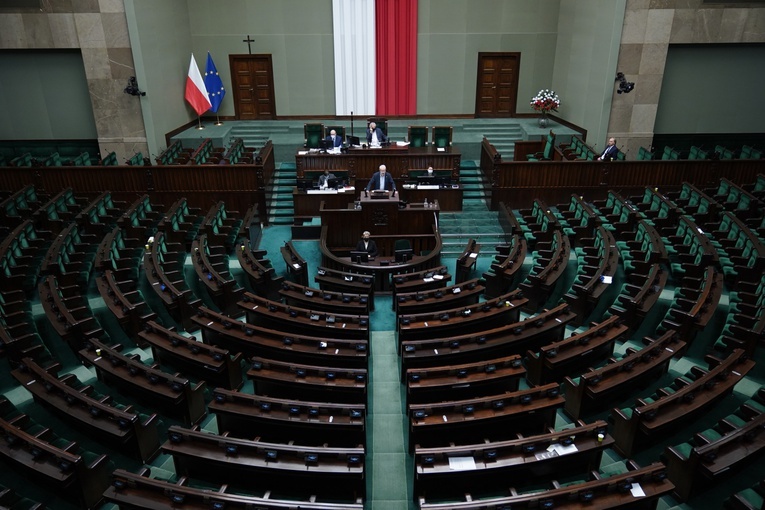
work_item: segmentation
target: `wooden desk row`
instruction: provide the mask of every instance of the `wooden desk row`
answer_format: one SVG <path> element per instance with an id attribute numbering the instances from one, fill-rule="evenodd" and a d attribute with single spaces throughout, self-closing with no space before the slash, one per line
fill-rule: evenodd
<path id="1" fill-rule="evenodd" d="M 323 444 L 329 442 L 334 445 L 353 446 L 364 443 L 366 439 L 366 431 L 365 422 L 366 408 L 365 404 L 338 403 L 257 395 L 217 387 L 213 393 L 213 399 L 208 405 L 209 411 L 215 413 L 219 431 L 227 431 L 242 438 L 250 434 L 256 429 L 263 440 L 282 442 L 294 440 L 307 445 Z"/>
<path id="2" fill-rule="evenodd" d="M 275 360 L 329 366 L 354 367 L 366 367 L 369 352 L 367 339 L 330 338 L 328 332 L 315 336 L 296 334 L 292 328 L 273 329 L 239 321 L 201 306 L 198 312 L 192 319 L 202 331 L 202 339 L 206 344 L 214 345 L 232 352 L 241 352 L 248 356 L 260 356 Z"/>
<path id="3" fill-rule="evenodd" d="M 118 468 L 113 474 L 113 483 L 103 494 L 106 499 L 121 506 L 144 508 L 165 508 L 178 505 L 197 508 L 206 508 L 211 507 L 244 510 L 255 508 L 266 510 L 283 510 L 294 509 L 296 505 L 307 510 L 363 510 L 364 506 L 360 497 L 345 503 L 337 503 L 333 496 L 325 498 L 307 497 L 303 500 L 273 498 L 269 490 L 262 490 L 259 495 L 253 495 L 250 484 L 246 484 L 247 490 L 238 490 L 226 483 L 216 490 L 210 490 L 210 483 L 195 487 L 186 477 L 176 483 L 159 479 L 149 478 L 149 469 L 144 469 L 137 475 Z"/>
<path id="4" fill-rule="evenodd" d="M 510 323 L 499 327 L 435 339 L 407 340 L 400 343 L 401 347 L 402 366 L 405 371 L 411 368 L 425 368 L 478 361 L 521 353 L 528 349 L 536 349 L 549 343 L 562 340 L 565 329 L 565 325 L 575 317 L 565 302 L 554 309 L 544 311 L 525 320 Z"/>
<path id="5" fill-rule="evenodd" d="M 178 475 L 234 485 L 251 486 L 255 488 L 314 492 L 320 489 L 345 494 L 351 500 L 365 495 L 364 459 L 365 455 L 363 447 L 306 446 L 292 443 L 273 443 L 254 439 L 234 437 L 227 434 L 220 435 L 202 431 L 197 428 L 187 429 L 172 425 L 168 431 L 168 440 L 162 446 L 162 452 L 172 456 Z"/>

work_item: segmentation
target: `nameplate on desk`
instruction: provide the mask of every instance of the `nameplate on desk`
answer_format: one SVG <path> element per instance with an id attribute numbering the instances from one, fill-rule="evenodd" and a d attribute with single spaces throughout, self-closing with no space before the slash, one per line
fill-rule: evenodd
<path id="1" fill-rule="evenodd" d="M 426 185 L 417 185 L 417 189 L 422 190 L 436 190 L 440 189 L 440 185 L 428 184 Z"/>
<path id="2" fill-rule="evenodd" d="M 335 189 L 311 189 L 306 191 L 307 194 L 336 194 L 339 192 Z"/>

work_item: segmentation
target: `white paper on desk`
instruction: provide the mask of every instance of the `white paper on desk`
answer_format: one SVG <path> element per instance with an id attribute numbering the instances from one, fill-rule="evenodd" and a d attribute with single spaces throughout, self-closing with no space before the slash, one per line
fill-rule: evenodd
<path id="1" fill-rule="evenodd" d="M 445 152 L 445 148 L 440 147 L 436 149 L 438 150 L 436 151 L 441 152 Z"/>
<path id="2" fill-rule="evenodd" d="M 407 146 L 411 143 L 409 142 L 401 141 L 397 141 L 396 144 L 398 146 Z"/>
<path id="3" fill-rule="evenodd" d="M 472 258 L 477 258 L 478 254 L 479 253 L 470 253 L 469 257 Z"/>
<path id="4" fill-rule="evenodd" d="M 434 278 L 424 278 L 423 281 L 426 282 L 433 282 L 434 280 Z"/>
<path id="5" fill-rule="evenodd" d="M 433 276 L 433 279 L 437 280 L 441 280 L 445 277 L 443 275 L 437 274 Z"/>
<path id="6" fill-rule="evenodd" d="M 635 497 L 645 497 L 646 495 L 639 483 L 633 483 L 632 485 L 631 492 L 634 498 Z"/>
<path id="7" fill-rule="evenodd" d="M 301 264 L 295 263 L 294 262 L 293 267 L 296 269 L 300 269 L 301 266 L 299 265 Z"/>
<path id="8" fill-rule="evenodd" d="M 551 445 L 554 451 L 556 451 L 560 456 L 576 452 L 579 451 L 575 444 L 572 444 L 567 446 L 559 444 L 554 444 L 556 445 Z"/>
<path id="9" fill-rule="evenodd" d="M 613 280 L 613 278 L 612 276 L 604 275 L 602 276 L 601 277 L 601 281 L 605 284 L 611 284 Z"/>
<path id="10" fill-rule="evenodd" d="M 535 454 L 536 461 L 537 460 L 544 460 L 550 458 L 559 456 L 558 455 L 558 454 L 554 449 L 550 450 L 548 447 L 548 451 L 539 452 Z"/>
<path id="11" fill-rule="evenodd" d="M 298 151 L 298 155 L 305 155 L 309 153 L 309 151 Z"/>
<path id="12" fill-rule="evenodd" d="M 449 466 L 450 470 L 476 470 L 476 465 L 475 461 L 473 457 L 449 457 Z"/>

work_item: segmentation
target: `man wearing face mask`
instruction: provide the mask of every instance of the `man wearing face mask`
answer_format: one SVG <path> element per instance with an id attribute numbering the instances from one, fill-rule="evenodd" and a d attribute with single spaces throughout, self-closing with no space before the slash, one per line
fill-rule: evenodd
<path id="1" fill-rule="evenodd" d="M 364 252 L 368 253 L 369 258 L 373 258 L 377 256 L 378 250 L 375 241 L 370 238 L 371 235 L 369 231 L 364 231 L 361 239 L 357 244 L 356 251 Z"/>

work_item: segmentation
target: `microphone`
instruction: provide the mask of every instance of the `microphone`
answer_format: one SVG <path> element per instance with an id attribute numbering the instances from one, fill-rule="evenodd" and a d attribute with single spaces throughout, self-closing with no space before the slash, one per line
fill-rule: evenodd
<path id="1" fill-rule="evenodd" d="M 354 130 L 353 117 L 353 111 L 350 112 L 351 117 L 350 121 L 351 125 L 351 136 L 353 136 L 354 135 L 353 130 Z"/>

